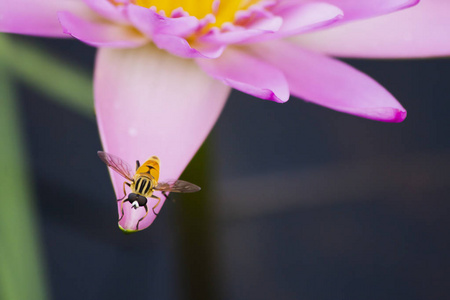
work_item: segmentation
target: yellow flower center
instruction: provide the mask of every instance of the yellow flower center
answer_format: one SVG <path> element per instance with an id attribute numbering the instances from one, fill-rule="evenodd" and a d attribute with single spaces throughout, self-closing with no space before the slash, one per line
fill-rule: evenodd
<path id="1" fill-rule="evenodd" d="M 166 16 L 170 16 L 174 10 L 181 8 L 191 16 L 201 19 L 210 14 L 214 15 L 216 20 L 211 26 L 221 27 L 225 22 L 234 22 L 236 12 L 247 9 L 252 5 L 259 2 L 261 0 L 224 0 L 220 1 L 219 5 L 214 4 L 215 0 L 135 0 L 137 5 L 148 8 L 155 7 L 157 12 L 163 11 Z"/>

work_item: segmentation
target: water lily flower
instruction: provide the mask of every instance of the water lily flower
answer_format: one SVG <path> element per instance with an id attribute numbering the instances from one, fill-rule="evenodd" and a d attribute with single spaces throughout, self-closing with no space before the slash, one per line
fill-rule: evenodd
<path id="1" fill-rule="evenodd" d="M 231 88 L 236 89 L 260 98 L 282 103 L 288 100 L 290 95 L 339 111 L 379 121 L 400 122 L 406 118 L 406 111 L 390 93 L 370 77 L 330 56 L 383 58 L 440 56 L 450 54 L 449 18 L 450 0 L 426 0 L 416 6 L 420 0 L 382 0 L 372 1 L 350 0 L 205 0 L 194 1 L 132 0 L 2 0 L 0 4 L 0 31 L 12 33 L 52 37 L 73 37 L 85 43 L 99 48 L 95 65 L 94 88 L 95 107 L 100 134 L 105 151 L 120 157 L 131 165 L 137 160 L 144 161 L 152 155 L 159 156 L 161 163 L 160 180 L 177 179 L 206 137 L 220 114 Z M 125 205 L 125 213 L 119 224 L 126 231 L 140 230 L 149 226 L 156 217 L 151 213 L 135 227 L 146 211 Z M 111 171 L 111 176 L 118 199 L 123 197 L 123 178 Z"/>

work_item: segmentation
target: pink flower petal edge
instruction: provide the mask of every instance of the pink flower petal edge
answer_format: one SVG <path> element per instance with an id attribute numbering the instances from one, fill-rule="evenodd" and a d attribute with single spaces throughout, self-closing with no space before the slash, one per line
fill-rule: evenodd
<path id="1" fill-rule="evenodd" d="M 108 20 L 122 24 L 128 24 L 130 23 L 127 16 L 127 13 L 124 6 L 114 5 L 111 1 L 107 0 L 76 0 L 79 1 L 83 1 L 94 11 L 101 16 Z M 115 2 L 120 2 L 119 0 Z"/>
<path id="2" fill-rule="evenodd" d="M 264 20 L 259 22 L 250 27 L 245 27 L 235 26 L 231 24 L 228 27 L 232 29 L 223 33 L 219 30 L 213 30 L 207 34 L 198 39 L 202 42 L 220 44 L 230 44 L 248 41 L 251 37 L 265 36 L 265 34 L 272 34 L 279 30 L 283 22 L 282 18 L 273 16 Z"/>
<path id="3" fill-rule="evenodd" d="M 327 54 L 344 57 L 379 58 L 407 58 L 448 56 L 450 52 L 450 1 L 444 0 L 427 0 L 420 3 L 416 6 L 399 12 L 345 25 L 328 30 L 321 31 L 296 37 L 295 42 L 309 49 Z"/>
<path id="4" fill-rule="evenodd" d="M 263 99 L 272 100 L 276 102 L 286 102 L 289 98 L 289 88 L 285 76 L 275 67 L 268 64 L 261 59 L 253 57 L 245 52 L 230 48 L 225 51 L 221 57 L 213 60 L 207 59 L 197 59 L 196 61 L 205 72 L 211 76 L 238 90 Z"/>
<path id="5" fill-rule="evenodd" d="M 171 35 L 162 34 L 158 34 L 153 37 L 153 41 L 158 48 L 166 50 L 170 53 L 180 57 L 187 58 L 210 58 L 208 59 L 218 58 L 223 52 L 225 45 L 216 45 L 212 44 L 206 45 L 190 45 L 185 38 L 180 37 Z"/>
<path id="6" fill-rule="evenodd" d="M 105 151 L 121 158 L 133 166 L 136 160 L 144 161 L 155 154 L 160 158 L 161 164 L 160 181 L 173 180 L 178 178 L 203 142 L 216 121 L 228 97 L 231 88 L 209 77 L 201 71 L 194 61 L 178 58 L 158 49 L 151 44 L 137 49 L 100 49 L 96 60 L 94 85 L 95 97 L 95 106 L 100 134 Z M 125 214 L 119 225 L 126 230 L 135 230 L 136 222 L 146 213 L 141 209 L 131 209 L 127 202 L 124 206 Z M 123 197 L 123 177 L 110 170 L 114 188 L 118 199 Z M 139 230 L 148 227 L 156 217 L 150 210 L 156 203 L 156 199 L 149 198 L 149 215 L 139 223 Z M 155 210 L 159 212 L 164 202 L 163 195 L 160 204 Z M 158 191 L 157 196 L 162 196 Z"/>
<path id="7" fill-rule="evenodd" d="M 327 0 L 326 2 L 330 4 L 338 7 L 344 12 L 344 16 L 343 21 L 349 21 L 369 18 L 381 15 L 387 14 L 413 6 L 418 4 L 420 0 L 366 0 Z M 317 0 L 306 0 L 306 2 L 317 2 Z M 287 0 L 290 1 L 298 1 L 296 0 Z M 429 1 L 431 0 L 424 0 Z"/>
<path id="8" fill-rule="evenodd" d="M 58 16 L 65 33 L 69 34 L 89 45 L 100 47 L 107 47 L 128 48 L 137 47 L 148 43 L 148 39 L 143 35 L 138 33 L 131 26 L 122 26 L 109 22 L 98 20 L 85 20 L 69 12 L 59 12 Z"/>
<path id="9" fill-rule="evenodd" d="M 322 2 L 312 3 L 305 3 L 290 1 L 282 2 L 274 9 L 274 13 L 282 19 L 282 25 L 278 31 L 272 34 L 266 34 L 263 36 L 248 40 L 247 42 L 251 42 L 276 39 L 303 33 L 320 28 L 327 27 L 342 19 L 343 15 L 343 11 L 339 7 Z"/>
<path id="10" fill-rule="evenodd" d="M 335 59 L 305 50 L 295 44 L 285 41 L 270 42 L 251 49 L 253 53 L 270 63 L 276 65 L 286 76 L 292 94 L 305 100 L 339 111 L 379 121 L 392 122 L 402 122 L 406 117 L 406 111 L 394 97 L 383 87 L 374 80 L 365 74 L 342 62 Z"/>
<path id="11" fill-rule="evenodd" d="M 55 37 L 70 37 L 63 32 L 58 20 L 57 11 L 70 11 L 82 14 L 90 14 L 89 10 L 84 3 L 80 1 L 60 0 L 43 0 L 39 1 L 33 0 L 0 0 L 0 31 L 5 32 L 38 36 Z"/>
<path id="12" fill-rule="evenodd" d="M 130 5 L 127 10 L 129 18 L 133 25 L 150 38 L 151 38 L 158 34 L 164 34 L 185 37 L 195 32 L 199 25 L 199 21 L 196 17 L 189 16 L 174 18 L 170 18 L 162 16 L 154 11 L 153 10 L 135 5 Z"/>

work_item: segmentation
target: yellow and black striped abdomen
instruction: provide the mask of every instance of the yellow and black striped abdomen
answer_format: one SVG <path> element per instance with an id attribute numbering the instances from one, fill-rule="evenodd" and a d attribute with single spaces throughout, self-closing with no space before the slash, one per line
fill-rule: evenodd
<path id="1" fill-rule="evenodd" d="M 159 161 L 158 157 L 154 156 L 149 159 L 137 169 L 134 178 L 134 182 L 131 187 L 134 192 L 141 195 L 148 197 L 152 195 L 154 189 L 158 183 L 160 166 L 159 168 Z"/>
<path id="2" fill-rule="evenodd" d="M 152 192 L 153 187 L 154 189 L 153 183 L 151 179 L 145 176 L 138 176 L 134 183 L 134 191 L 138 194 L 146 196 L 149 192 Z"/>

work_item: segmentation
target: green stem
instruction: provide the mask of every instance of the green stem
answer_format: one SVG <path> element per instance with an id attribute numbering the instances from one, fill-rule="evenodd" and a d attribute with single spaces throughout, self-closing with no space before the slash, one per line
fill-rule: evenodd
<path id="1" fill-rule="evenodd" d="M 94 118 L 94 113 L 92 83 L 91 74 L 83 69 L 67 60 L 60 59 L 50 52 L 31 43 L 16 38 L 12 42 L 12 38 L 5 35 L 0 35 L 0 58 L 8 69 L 19 79 L 47 96 L 51 100 L 61 104 L 83 115 Z"/>
<path id="2" fill-rule="evenodd" d="M 200 149 L 181 177 L 198 185 L 203 188 L 200 192 L 189 194 L 178 195 L 173 194 L 174 199 L 183 198 L 175 203 L 177 208 L 179 235 L 179 244 L 181 264 L 181 271 L 184 299 L 188 300 L 209 299 L 219 299 L 220 294 L 217 279 L 216 249 L 214 220 L 215 220 L 213 205 L 211 194 L 212 189 L 211 170 L 208 166 L 211 166 L 211 158 L 208 145 L 210 143 L 209 138 Z"/>
<path id="3" fill-rule="evenodd" d="M 0 213 L 0 299 L 17 300 L 41 300 L 48 299 L 47 289 L 39 241 L 39 232 L 35 212 L 34 200 L 29 176 L 30 169 L 23 143 L 20 117 L 18 109 L 18 103 L 15 97 L 12 80 L 5 65 L 4 60 L 0 58 L 0 135 L 2 139 L 0 145 L 0 168 L 1 172 L 0 179 L 1 202 Z"/>

